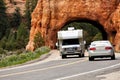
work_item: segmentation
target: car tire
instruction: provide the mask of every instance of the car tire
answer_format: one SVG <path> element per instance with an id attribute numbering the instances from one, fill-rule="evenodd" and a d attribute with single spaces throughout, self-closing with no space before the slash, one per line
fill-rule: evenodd
<path id="1" fill-rule="evenodd" d="M 66 55 L 62 55 L 62 59 L 66 58 Z"/>
<path id="2" fill-rule="evenodd" d="M 89 57 L 89 61 L 93 61 L 94 59 L 94 57 Z"/>
<path id="3" fill-rule="evenodd" d="M 80 54 L 77 56 L 81 58 L 82 56 L 82 54 Z"/>
<path id="4" fill-rule="evenodd" d="M 112 57 L 111 55 L 111 60 L 115 60 L 115 55 L 113 55 Z"/>

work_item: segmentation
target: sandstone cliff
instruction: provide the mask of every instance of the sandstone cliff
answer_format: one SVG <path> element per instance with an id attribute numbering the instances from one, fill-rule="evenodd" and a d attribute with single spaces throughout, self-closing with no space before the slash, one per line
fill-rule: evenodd
<path id="1" fill-rule="evenodd" d="M 120 0 L 39 0 L 37 5 L 33 13 L 32 14 L 32 21 L 31 19 L 32 24 L 30 25 L 32 25 L 30 33 L 30 37 L 28 45 L 26 47 L 27 50 L 34 50 L 34 37 L 37 32 L 41 32 L 42 35 L 45 40 L 45 45 L 50 46 L 48 47 L 54 48 L 55 46 L 57 30 L 58 32 L 67 22 L 75 20 L 80 20 L 84 19 L 98 22 L 99 23 L 102 25 L 107 33 L 108 37 L 107 35 L 108 38 L 115 46 L 116 51 L 119 51 L 120 49 Z"/>
<path id="2" fill-rule="evenodd" d="M 11 0 L 13 2 L 9 2 L 11 1 L 9 0 L 5 0 L 6 8 L 7 8 L 6 12 L 9 14 L 11 14 L 15 12 L 15 10 L 17 7 L 20 8 L 20 12 L 23 16 L 25 13 L 25 5 L 26 1 L 24 0 Z"/>

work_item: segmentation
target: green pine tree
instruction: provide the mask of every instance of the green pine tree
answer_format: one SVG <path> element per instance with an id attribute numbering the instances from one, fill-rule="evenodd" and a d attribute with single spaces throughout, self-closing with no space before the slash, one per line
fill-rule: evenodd
<path id="1" fill-rule="evenodd" d="M 19 26 L 21 22 L 21 18 L 20 9 L 18 7 L 15 9 L 15 13 L 14 11 L 13 16 L 11 20 L 11 26 L 14 28 L 18 28 L 18 26 Z"/>
<path id="2" fill-rule="evenodd" d="M 43 38 L 42 37 L 40 32 L 39 32 L 35 35 L 34 40 L 35 46 L 34 44 L 35 48 L 38 48 L 44 45 L 45 43 Z"/>
<path id="3" fill-rule="evenodd" d="M 9 22 L 7 17 L 5 4 L 4 1 L 5 0 L 0 0 L 0 40 L 6 33 L 6 31 L 9 26 Z"/>
<path id="4" fill-rule="evenodd" d="M 29 35 L 28 31 L 29 32 L 27 29 L 25 24 L 23 23 L 21 23 L 18 29 L 17 34 L 17 39 L 16 37 L 17 44 L 16 42 L 17 46 L 17 49 L 25 48 L 25 45 L 26 47 L 28 40 L 28 35 L 29 37 L 28 33 Z"/>
<path id="5" fill-rule="evenodd" d="M 30 29 L 31 25 L 31 14 L 35 8 L 38 1 L 39 0 L 26 0 L 26 12 L 25 10 L 26 14 L 25 15 L 27 23 L 28 28 Z"/>

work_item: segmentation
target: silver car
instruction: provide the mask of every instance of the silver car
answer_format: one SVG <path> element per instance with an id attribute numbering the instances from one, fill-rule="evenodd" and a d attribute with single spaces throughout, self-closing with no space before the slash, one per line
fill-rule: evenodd
<path id="1" fill-rule="evenodd" d="M 111 43 L 107 40 L 105 41 L 93 41 L 90 45 L 88 49 L 89 57 L 89 61 L 95 60 L 93 59 L 95 58 L 100 58 L 107 57 L 111 57 L 112 60 L 116 59 L 115 58 L 114 49 Z"/>

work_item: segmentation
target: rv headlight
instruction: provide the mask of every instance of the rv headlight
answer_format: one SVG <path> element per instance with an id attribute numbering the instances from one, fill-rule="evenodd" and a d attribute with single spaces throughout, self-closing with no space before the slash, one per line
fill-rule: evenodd
<path id="1" fill-rule="evenodd" d="M 62 47 L 61 52 L 65 51 L 64 47 L 63 49 Z"/>
<path id="2" fill-rule="evenodd" d="M 79 47 L 78 46 L 77 51 L 81 51 L 81 47 Z"/>

